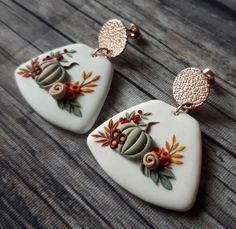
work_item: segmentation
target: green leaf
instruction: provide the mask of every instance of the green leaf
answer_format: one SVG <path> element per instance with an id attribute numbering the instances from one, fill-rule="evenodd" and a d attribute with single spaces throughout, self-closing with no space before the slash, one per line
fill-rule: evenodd
<path id="1" fill-rule="evenodd" d="M 70 104 L 71 103 L 68 102 L 64 103 L 64 109 L 68 111 L 70 114 L 72 110 L 73 109 Z"/>
<path id="2" fill-rule="evenodd" d="M 75 113 L 73 114 L 79 117 L 82 117 L 82 113 L 79 107 L 74 107 L 73 113 Z"/>
<path id="3" fill-rule="evenodd" d="M 151 115 L 151 113 L 144 113 L 143 116 L 147 116 Z"/>
<path id="4" fill-rule="evenodd" d="M 134 111 L 132 112 L 131 112 L 129 116 L 130 118 L 130 119 L 134 116 L 136 112 Z"/>
<path id="5" fill-rule="evenodd" d="M 65 54 L 68 56 L 69 57 L 73 57 L 69 52 Z"/>
<path id="6" fill-rule="evenodd" d="M 64 109 L 64 101 L 63 100 L 59 100 L 57 101 L 59 108 Z"/>
<path id="7" fill-rule="evenodd" d="M 146 125 L 144 126 L 148 125 L 144 122 L 140 121 L 138 123 L 139 126 Z"/>
<path id="8" fill-rule="evenodd" d="M 76 50 L 69 50 L 68 53 L 76 53 Z"/>
<path id="9" fill-rule="evenodd" d="M 57 101 L 59 108 L 60 108 L 65 110 L 69 112 L 70 113 L 74 114 L 75 116 L 82 117 L 82 113 L 80 107 L 80 105 L 76 102 L 65 100 L 59 100 Z"/>
<path id="10" fill-rule="evenodd" d="M 142 119 L 147 120 L 148 120 L 148 118 L 144 116 L 142 116 Z"/>
<path id="11" fill-rule="evenodd" d="M 130 117 L 128 112 L 127 114 L 126 112 L 125 117 L 129 120 Z"/>
<path id="12" fill-rule="evenodd" d="M 147 168 L 144 164 L 141 164 L 141 170 L 142 172 L 145 176 L 150 177 L 155 184 L 158 184 L 159 180 L 159 178 L 158 171 L 156 170 L 151 170 Z"/>
<path id="13" fill-rule="evenodd" d="M 146 173 L 149 178 L 151 175 L 151 170 L 149 170 L 146 166 Z"/>
<path id="14" fill-rule="evenodd" d="M 143 164 L 141 164 L 141 170 L 144 175 L 148 177 L 150 176 L 150 172 L 148 168 Z"/>
<path id="15" fill-rule="evenodd" d="M 70 101 L 70 104 L 74 106 L 74 107 L 78 107 L 79 109 L 80 105 L 80 104 L 76 102 Z"/>
<path id="16" fill-rule="evenodd" d="M 138 124 L 138 126 L 142 127 L 146 127 L 148 125 L 144 124 Z"/>
<path id="17" fill-rule="evenodd" d="M 165 176 L 171 178 L 175 178 L 174 174 L 173 173 L 170 169 L 164 168 L 160 168 L 159 170 L 159 174 L 163 176 Z"/>
<path id="18" fill-rule="evenodd" d="M 150 177 L 155 184 L 157 185 L 159 182 L 159 176 L 157 171 L 156 170 L 152 170 L 154 171 L 151 171 Z"/>
<path id="19" fill-rule="evenodd" d="M 61 59 L 63 60 L 60 60 L 60 62 L 64 62 L 65 63 L 69 61 L 65 59 Z"/>
<path id="20" fill-rule="evenodd" d="M 172 190 L 172 185 L 169 179 L 170 178 L 168 178 L 165 176 L 160 176 L 160 181 L 163 187 L 168 190 Z"/>
<path id="21" fill-rule="evenodd" d="M 55 54 L 52 50 L 50 53 L 51 58 L 52 57 L 56 56 L 55 55 Z"/>
<path id="22" fill-rule="evenodd" d="M 144 163 L 143 165 L 142 163 L 140 168 L 143 174 L 145 175 L 144 171 L 145 169 Z"/>
<path id="23" fill-rule="evenodd" d="M 68 109 L 69 113 L 73 113 L 74 109 L 74 107 L 75 106 L 71 105 L 69 107 L 69 111 Z"/>

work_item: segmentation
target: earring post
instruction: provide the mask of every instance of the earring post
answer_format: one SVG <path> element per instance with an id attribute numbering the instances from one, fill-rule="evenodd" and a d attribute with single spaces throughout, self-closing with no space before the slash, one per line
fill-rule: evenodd
<path id="1" fill-rule="evenodd" d="M 210 85 L 211 87 L 215 82 L 215 75 L 212 70 L 211 70 L 208 68 L 207 68 L 203 70 L 203 74 L 207 77 L 208 81 L 208 82 Z"/>
<path id="2" fill-rule="evenodd" d="M 127 32 L 129 37 L 133 39 L 139 39 L 143 36 L 142 35 L 140 31 L 136 25 L 132 23 L 128 29 L 127 27 Z"/>

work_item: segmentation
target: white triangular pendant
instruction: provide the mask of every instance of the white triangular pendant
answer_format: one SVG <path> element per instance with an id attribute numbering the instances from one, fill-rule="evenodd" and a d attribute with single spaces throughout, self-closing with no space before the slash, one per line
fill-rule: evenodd
<path id="1" fill-rule="evenodd" d="M 108 175 L 129 192 L 146 201 L 155 205 L 174 210 L 181 211 L 185 211 L 191 208 L 196 198 L 199 183 L 201 166 L 201 135 L 198 122 L 193 118 L 187 114 L 174 115 L 175 108 L 161 101 L 153 100 L 130 108 L 116 115 L 101 125 L 90 134 L 87 141 L 89 147 L 92 153 L 98 162 Z"/>
<path id="2" fill-rule="evenodd" d="M 44 118 L 55 125 L 68 130 L 78 133 L 85 133 L 91 128 L 96 120 L 105 100 L 110 87 L 113 75 L 113 67 L 109 60 L 102 56 L 91 57 L 95 50 L 83 44 L 74 44 L 59 48 L 43 54 L 31 60 L 17 68 L 15 75 L 17 84 L 23 96 L 26 100 L 33 108 L 37 112 Z"/>

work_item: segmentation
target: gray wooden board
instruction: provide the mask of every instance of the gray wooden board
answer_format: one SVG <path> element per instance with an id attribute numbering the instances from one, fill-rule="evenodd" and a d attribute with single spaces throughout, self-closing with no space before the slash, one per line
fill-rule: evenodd
<path id="1" fill-rule="evenodd" d="M 0 67 L 1 71 L 0 90 L 0 130 L 1 136 L 0 169 L 0 228 L 7 228 L 212 228 L 236 228 L 236 163 L 235 131 L 236 97 L 235 85 L 236 81 L 236 9 L 234 0 L 221 1 L 185 0 L 181 1 L 171 0 L 126 1 L 122 0 L 111 1 L 107 0 L 88 1 L 66 0 L 0 0 Z M 25 101 L 17 88 L 14 78 L 14 70 L 20 64 L 45 51 L 71 43 L 82 42 L 96 48 L 98 30 L 105 21 L 112 18 L 117 18 L 127 23 L 134 22 L 139 25 L 144 38 L 143 42 L 130 41 L 126 52 L 120 57 L 113 60 L 115 71 L 114 78 L 110 92 L 94 128 L 116 113 L 136 104 L 156 98 L 171 104 L 176 105 L 172 97 L 172 83 L 176 74 L 185 67 L 194 66 L 202 68 L 209 67 L 217 73 L 216 84 L 212 90 L 208 100 L 204 105 L 190 114 L 200 122 L 203 136 L 203 161 L 201 181 L 196 203 L 188 213 L 178 213 L 153 206 L 140 200 L 124 190 L 107 176 L 97 163 L 86 146 L 86 135 L 76 135 L 54 127 L 41 118 Z"/>

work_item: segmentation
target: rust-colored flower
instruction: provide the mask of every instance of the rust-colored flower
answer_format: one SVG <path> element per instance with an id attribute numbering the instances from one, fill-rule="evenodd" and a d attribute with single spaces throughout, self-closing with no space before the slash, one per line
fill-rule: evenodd
<path id="1" fill-rule="evenodd" d="M 170 153 L 166 151 L 162 148 L 162 149 L 158 147 L 156 147 L 151 150 L 153 151 L 158 155 L 159 159 L 159 161 L 160 163 L 159 162 L 160 167 L 167 167 L 171 162 L 171 158 Z"/>
<path id="2" fill-rule="evenodd" d="M 65 82 L 64 84 L 67 89 L 70 90 L 70 88 L 72 85 L 73 84 L 69 82 Z"/>
<path id="3" fill-rule="evenodd" d="M 75 84 L 71 84 L 69 88 L 69 90 L 77 94 L 80 92 L 80 87 Z"/>
<path id="4" fill-rule="evenodd" d="M 74 100 L 76 96 L 74 92 L 70 91 L 67 91 L 65 95 L 65 98 L 69 100 Z"/>
<path id="5" fill-rule="evenodd" d="M 170 161 L 171 158 L 169 153 L 164 151 L 163 150 L 160 154 L 159 158 L 160 162 L 160 164 L 162 167 L 166 167 L 170 164 L 171 160 Z"/>
<path id="6" fill-rule="evenodd" d="M 80 87 L 76 84 L 69 82 L 65 82 L 64 85 L 65 87 L 68 91 L 73 93 L 74 94 L 79 94 L 80 90 Z"/>
<path id="7" fill-rule="evenodd" d="M 20 68 L 18 73 L 18 74 L 23 76 L 24 77 L 30 77 L 35 78 L 35 76 L 39 75 L 42 71 L 42 69 L 38 60 L 38 58 L 34 58 L 36 59 L 32 59 L 30 64 L 25 66 L 25 68 Z"/>

